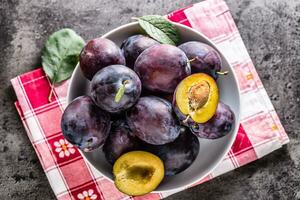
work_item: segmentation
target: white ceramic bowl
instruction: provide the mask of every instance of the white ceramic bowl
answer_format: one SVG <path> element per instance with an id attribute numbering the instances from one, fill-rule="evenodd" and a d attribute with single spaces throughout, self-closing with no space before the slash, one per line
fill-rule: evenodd
<path id="1" fill-rule="evenodd" d="M 226 70 L 230 73 L 225 76 L 219 76 L 217 83 L 219 88 L 220 96 L 220 100 L 229 105 L 234 112 L 236 120 L 231 133 L 219 139 L 211 140 L 203 139 L 199 138 L 200 144 L 200 150 L 198 156 L 191 166 L 184 171 L 174 176 L 166 178 L 163 181 L 154 192 L 168 191 L 186 187 L 196 182 L 207 175 L 220 163 L 231 147 L 236 137 L 239 124 L 240 112 L 240 99 L 237 81 L 233 73 L 232 68 L 226 59 L 222 54 L 223 53 L 219 51 L 222 58 L 222 70 Z M 67 102 L 69 103 L 78 96 L 89 94 L 89 81 L 84 77 L 78 64 L 72 75 L 68 91 Z M 89 162 L 106 177 L 111 180 L 113 180 L 112 167 L 105 159 L 104 155 L 101 148 L 89 153 L 82 153 Z M 113 41 L 119 46 L 125 38 L 138 33 L 143 33 L 137 22 L 133 22 L 119 27 L 102 36 L 102 37 L 107 38 Z M 218 50 L 218 48 L 206 37 L 202 34 L 190 28 L 180 24 L 174 23 L 182 38 L 181 43 L 189 41 L 200 41 L 208 44 Z"/>

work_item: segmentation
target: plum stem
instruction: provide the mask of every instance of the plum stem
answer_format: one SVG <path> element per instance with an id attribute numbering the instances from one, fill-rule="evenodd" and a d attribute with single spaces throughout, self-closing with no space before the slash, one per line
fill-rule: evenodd
<path id="1" fill-rule="evenodd" d="M 216 74 L 222 75 L 226 75 L 230 72 L 226 71 L 219 71 L 215 73 L 218 73 Z"/>
<path id="2" fill-rule="evenodd" d="M 114 99 L 116 103 L 120 102 L 125 92 L 125 85 L 129 83 L 129 81 L 127 80 L 125 80 L 120 87 L 117 92 L 115 96 L 115 99 Z"/>
<path id="3" fill-rule="evenodd" d="M 188 116 L 181 122 L 186 123 L 187 123 L 190 117 L 190 115 L 186 115 Z"/>
<path id="4" fill-rule="evenodd" d="M 196 60 L 198 58 L 196 57 L 193 58 L 188 60 L 189 62 L 190 63 Z"/>

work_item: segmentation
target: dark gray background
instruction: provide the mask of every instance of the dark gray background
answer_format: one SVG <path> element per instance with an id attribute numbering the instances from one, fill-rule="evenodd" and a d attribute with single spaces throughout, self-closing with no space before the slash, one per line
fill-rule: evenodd
<path id="1" fill-rule="evenodd" d="M 198 1 L 191 0 L 176 1 L 172 0 L 122 0 L 118 1 L 106 0 L 48 0 L 34 0 L 30 1 L 22 0 L 0 0 L 0 98 L 0 124 L 0 199 L 56 199 L 50 187 L 18 116 L 13 104 L 16 99 L 10 83 L 11 78 L 40 66 L 40 51 L 48 35 L 57 30 L 64 27 L 72 28 L 87 40 L 100 36 L 110 30 L 131 21 L 131 16 L 140 16 L 148 14 L 165 14 L 182 7 Z M 260 160 L 226 174 L 209 182 L 174 195 L 168 198 L 173 200 L 194 199 L 282 199 L 300 199 L 300 105 L 300 4 L 300 0 L 226 0 L 239 29 L 246 46 L 268 93 L 291 140 L 289 144 Z"/>

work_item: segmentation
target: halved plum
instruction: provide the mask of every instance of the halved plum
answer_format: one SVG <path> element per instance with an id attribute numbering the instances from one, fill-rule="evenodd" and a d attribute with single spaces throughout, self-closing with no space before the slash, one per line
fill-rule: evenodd
<path id="1" fill-rule="evenodd" d="M 122 155 L 120 158 L 118 158 L 113 167 L 113 173 L 115 178 L 114 182 L 116 187 L 122 192 L 128 195 L 136 196 L 143 195 L 149 193 L 155 189 L 160 183 L 163 179 L 164 175 L 164 167 L 163 163 L 160 158 L 148 152 L 142 151 L 132 151 Z"/>
<path id="2" fill-rule="evenodd" d="M 214 79 L 210 76 L 204 73 L 197 73 L 189 76 L 180 82 L 176 89 L 173 99 L 173 104 L 174 110 L 177 115 L 182 123 L 185 124 L 189 121 L 193 121 L 197 123 L 204 123 L 208 121 L 208 120 L 212 118 L 216 111 L 219 99 L 218 87 Z"/>
<path id="3" fill-rule="evenodd" d="M 232 129 L 235 121 L 235 117 L 233 112 L 228 105 L 225 104 L 221 102 L 219 102 L 216 113 L 215 114 L 210 120 L 205 123 L 201 124 L 193 122 L 189 124 L 189 126 L 192 132 L 197 136 L 202 138 L 211 139 L 216 139 L 224 136 L 228 134 Z"/>

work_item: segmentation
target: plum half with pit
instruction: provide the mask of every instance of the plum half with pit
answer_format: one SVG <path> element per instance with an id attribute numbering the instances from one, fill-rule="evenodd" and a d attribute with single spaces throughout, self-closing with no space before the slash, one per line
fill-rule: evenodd
<path id="1" fill-rule="evenodd" d="M 219 97 L 218 87 L 214 79 L 210 76 L 204 73 L 197 73 L 189 76 L 180 82 L 180 83 L 177 87 L 173 97 L 173 107 L 176 114 L 182 124 L 186 125 L 191 122 L 204 123 L 211 119 L 215 113 L 218 105 Z"/>
<path id="2" fill-rule="evenodd" d="M 114 122 L 113 123 L 109 135 L 104 144 L 103 149 L 106 159 L 109 163 L 113 165 L 116 160 L 123 154 L 130 151 L 137 150 L 139 146 L 139 141 L 136 137 L 132 135 L 131 131 L 128 126 L 124 120 L 119 120 Z"/>
<path id="3" fill-rule="evenodd" d="M 62 116 L 61 123 L 62 132 L 65 138 L 71 143 L 76 146 L 80 149 L 86 152 L 91 151 L 103 145 L 109 133 L 111 125 L 110 116 L 107 112 L 102 110 L 98 106 L 97 107 L 89 96 L 81 96 L 72 101 L 67 107 L 64 112 Z"/>
<path id="4" fill-rule="evenodd" d="M 134 68 L 141 80 L 143 87 L 153 92 L 169 93 L 173 93 L 176 87 L 181 80 L 190 75 L 191 71 L 188 59 L 184 52 L 178 48 L 174 46 L 166 44 L 158 44 L 160 45 L 155 45 L 145 50 L 140 54 L 135 63 Z"/>
<path id="5" fill-rule="evenodd" d="M 85 45 L 80 54 L 80 67 L 83 73 L 83 74 L 87 79 L 92 80 L 93 76 L 101 69 L 107 66 L 116 64 L 125 65 L 125 59 L 122 53 L 120 48 L 112 41 L 108 39 L 104 38 L 98 38 L 91 40 Z"/>
<path id="6" fill-rule="evenodd" d="M 202 138 L 211 139 L 215 139 L 220 138 L 228 134 L 232 129 L 235 121 L 235 117 L 233 112 L 228 105 L 225 104 L 221 102 L 219 102 L 215 115 L 208 121 L 205 123 L 200 124 L 198 123 L 193 123 L 189 124 L 189 126 L 192 132 L 197 136 Z"/>
<path id="7" fill-rule="evenodd" d="M 180 132 L 180 126 L 176 118 L 173 113 L 171 103 L 161 98 L 153 96 L 147 97 L 141 97 L 135 105 L 131 109 L 127 111 L 126 116 L 127 122 L 134 135 L 145 142 L 152 144 L 157 145 L 165 144 L 173 141 L 179 136 Z"/>
<path id="8" fill-rule="evenodd" d="M 134 66 L 134 64 L 138 56 L 146 49 L 154 45 L 160 44 L 160 43 L 153 39 L 149 37 L 139 34 L 138 35 L 134 35 L 130 37 L 123 41 L 122 46 L 121 44 L 121 49 L 123 53 L 126 60 L 126 65 L 131 68 L 135 67 Z"/>
<path id="9" fill-rule="evenodd" d="M 196 41 L 189 41 L 178 46 L 186 55 L 190 61 L 191 69 L 192 73 L 205 73 L 211 76 L 215 79 L 217 79 L 219 74 L 225 74 L 228 72 L 221 72 L 221 58 L 218 52 L 212 47 L 204 43 Z"/>
<path id="10" fill-rule="evenodd" d="M 182 127 L 182 131 L 176 140 L 170 143 L 162 145 L 155 145 L 145 144 L 141 145 L 145 151 L 151 152 L 156 155 L 164 162 L 165 174 L 167 176 L 171 176 L 179 173 L 183 171 L 189 167 L 193 163 L 197 156 L 199 152 L 200 144 L 197 137 L 193 134 L 192 134 L 188 128 Z"/>
<path id="11" fill-rule="evenodd" d="M 102 109 L 111 113 L 117 113 L 121 111 L 125 110 L 131 107 L 138 99 L 141 93 L 141 82 L 139 78 L 135 72 L 129 68 L 125 66 L 121 65 L 110 65 L 100 70 L 93 78 L 91 82 L 91 95 L 95 103 Z"/>

